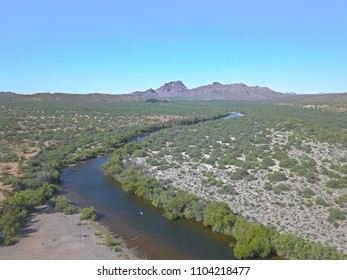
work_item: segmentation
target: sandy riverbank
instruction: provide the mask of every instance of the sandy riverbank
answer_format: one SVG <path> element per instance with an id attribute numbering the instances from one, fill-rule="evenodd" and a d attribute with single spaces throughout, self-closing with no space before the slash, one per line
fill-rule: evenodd
<path id="1" fill-rule="evenodd" d="M 62 213 L 55 213 L 44 207 L 39 209 L 31 215 L 27 225 L 22 232 L 22 236 L 15 245 L 7 247 L 0 247 L 0 259 L 7 260 L 29 259 L 36 260 L 95 260 L 100 259 L 104 260 L 121 259 L 137 259 L 134 251 L 130 249 L 126 248 L 125 244 L 119 245 L 120 250 L 115 252 L 104 245 L 104 235 L 107 230 L 101 225 L 97 223 L 88 221 L 79 222 L 79 214 L 67 216 Z"/>

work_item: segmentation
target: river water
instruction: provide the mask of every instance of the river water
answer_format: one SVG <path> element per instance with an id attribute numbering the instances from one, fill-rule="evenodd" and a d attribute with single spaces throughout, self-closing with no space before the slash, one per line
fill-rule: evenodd
<path id="1" fill-rule="evenodd" d="M 70 200 L 74 201 L 81 207 L 88 207 L 93 206 L 97 212 L 98 216 L 98 221 L 109 228 L 112 232 L 120 236 L 126 242 L 128 246 L 136 249 L 140 256 L 150 259 L 234 259 L 232 247 L 230 247 L 231 239 L 221 234 L 212 232 L 210 229 L 197 222 L 185 219 L 181 219 L 174 221 L 168 221 L 162 216 L 163 212 L 159 209 L 154 207 L 147 201 L 143 199 L 127 193 L 122 190 L 118 182 L 111 178 L 106 177 L 101 167 L 107 160 L 107 155 L 75 167 L 63 170 L 61 177 L 63 192 Z M 234 112 L 229 117 L 239 117 L 238 112 Z M 138 136 L 137 141 L 142 141 L 144 136 Z"/>

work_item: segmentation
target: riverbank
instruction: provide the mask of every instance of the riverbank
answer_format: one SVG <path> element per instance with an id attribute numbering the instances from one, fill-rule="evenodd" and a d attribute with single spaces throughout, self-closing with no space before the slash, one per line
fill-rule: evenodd
<path id="1" fill-rule="evenodd" d="M 0 247 L 0 259 L 7 260 L 21 260 L 25 259 L 36 260 L 98 260 L 138 259 L 134 251 L 126 247 L 125 243 L 117 238 L 118 243 L 116 252 L 105 245 L 105 236 L 108 232 L 107 229 L 97 222 L 85 221 L 79 221 L 79 214 L 75 214 L 67 216 L 62 213 L 53 212 L 47 207 L 43 206 L 38 208 L 35 212 L 31 214 L 24 229 L 21 233 L 21 237 L 17 243 L 11 246 L 5 247 Z"/>

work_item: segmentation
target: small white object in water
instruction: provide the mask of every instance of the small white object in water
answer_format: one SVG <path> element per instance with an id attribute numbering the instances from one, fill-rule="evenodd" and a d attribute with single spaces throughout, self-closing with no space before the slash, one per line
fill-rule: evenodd
<path id="1" fill-rule="evenodd" d="M 144 213 L 142 212 L 139 213 L 142 215 L 144 215 Z"/>

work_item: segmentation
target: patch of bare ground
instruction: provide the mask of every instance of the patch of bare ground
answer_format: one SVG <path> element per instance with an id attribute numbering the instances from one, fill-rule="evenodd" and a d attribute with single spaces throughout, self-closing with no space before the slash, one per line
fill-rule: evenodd
<path id="1" fill-rule="evenodd" d="M 319 180 L 311 184 L 305 177 L 295 174 L 289 169 L 280 167 L 278 162 L 268 170 L 260 169 L 248 170 L 249 173 L 255 176 L 256 180 L 250 181 L 244 180 L 230 180 L 228 173 L 235 171 L 236 166 L 228 166 L 224 169 L 219 169 L 212 165 L 194 161 L 186 157 L 180 162 L 175 161 L 172 156 L 166 154 L 165 159 L 171 167 L 165 170 L 160 170 L 146 163 L 145 158 L 135 158 L 137 165 L 141 166 L 159 180 L 171 180 L 174 186 L 194 194 L 203 199 L 226 202 L 234 212 L 267 225 L 273 225 L 280 232 L 290 232 L 309 240 L 319 242 L 326 245 L 337 247 L 340 252 L 347 253 L 347 224 L 344 220 L 336 224 L 328 222 L 329 206 L 320 205 L 315 202 L 316 197 L 323 198 L 328 205 L 339 208 L 341 207 L 334 200 L 345 191 L 343 190 L 326 188 L 326 184 L 331 178 L 319 172 Z M 289 148 L 288 155 L 292 158 L 296 158 L 300 163 L 300 158 L 304 155 L 309 158 L 314 159 L 317 164 L 316 168 L 319 170 L 324 167 L 329 170 L 329 165 L 338 163 L 338 158 L 347 156 L 347 150 L 337 146 L 333 146 L 326 143 L 307 141 L 303 144 L 310 147 L 310 151 L 306 152 L 293 147 Z M 282 182 L 270 182 L 274 188 L 281 183 L 288 185 L 290 190 L 279 192 L 264 189 L 265 183 L 269 183 L 268 174 L 273 171 L 281 170 L 288 179 Z M 219 187 L 214 185 L 210 186 L 203 182 L 206 171 L 212 172 L 214 177 L 218 181 L 222 181 L 224 185 L 229 185 L 230 192 L 221 192 Z M 270 145 L 270 147 L 279 143 L 285 145 L 292 132 L 277 132 L 272 135 L 274 140 Z M 302 191 L 309 188 L 314 194 L 310 197 L 304 197 Z"/>
<path id="2" fill-rule="evenodd" d="M 115 252 L 104 245 L 104 240 L 107 229 L 98 223 L 87 221 L 79 221 L 79 214 L 67 216 L 61 213 L 56 213 L 52 212 L 46 207 L 41 207 L 34 213 L 30 217 L 25 228 L 21 233 L 21 237 L 18 242 L 14 245 L 6 247 L 0 247 L 0 259 L 7 260 L 11 260 L 28 259 L 33 260 L 37 259 L 42 260 L 95 260 L 99 259 L 103 260 L 122 259 L 137 259 L 135 252 L 127 248 L 124 242 L 117 240 L 120 244 Z"/>
<path id="3" fill-rule="evenodd" d="M 3 181 L 5 178 L 10 177 L 17 177 L 19 176 L 18 163 L 14 162 L 10 163 L 4 163 L 0 162 L 0 203 L 5 199 L 6 195 L 7 194 L 12 192 L 12 186 L 10 185 L 6 185 Z"/>

